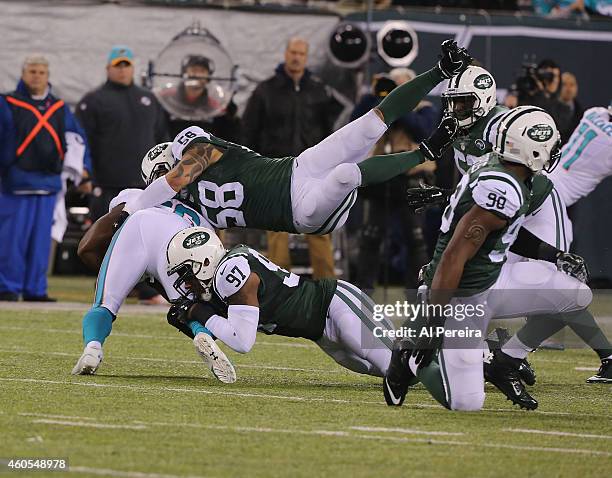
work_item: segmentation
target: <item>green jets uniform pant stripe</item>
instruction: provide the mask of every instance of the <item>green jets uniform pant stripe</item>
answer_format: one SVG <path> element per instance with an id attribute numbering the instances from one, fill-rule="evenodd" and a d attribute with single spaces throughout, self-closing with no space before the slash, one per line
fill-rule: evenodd
<path id="1" fill-rule="evenodd" d="M 335 295 L 341 299 L 370 331 L 373 333 L 375 328 L 380 326 L 374 321 L 370 313 L 366 314 L 363 310 L 363 302 L 359 301 L 348 288 L 342 286 L 343 282 L 339 280 Z M 381 337 L 380 340 L 387 348 L 391 349 L 393 344 L 389 337 Z"/>
<path id="2" fill-rule="evenodd" d="M 439 365 L 441 371 L 441 375 L 444 391 L 446 404 L 451 404 L 451 388 L 445 364 L 444 354 L 444 350 L 440 350 L 438 357 Z M 443 405 L 445 404 L 441 402 Z"/>
<path id="3" fill-rule="evenodd" d="M 104 296 L 104 290 L 108 268 L 113 250 L 118 238 L 121 231 L 127 222 L 127 219 L 115 233 L 107 250 L 105 255 L 99 272 L 98 277 L 96 284 L 96 290 L 94 302 L 94 307 L 98 307 L 102 304 Z"/>
<path id="4" fill-rule="evenodd" d="M 567 240 L 565 228 L 565 224 L 563 218 L 563 212 L 562 208 L 564 207 L 563 203 L 557 191 L 553 188 L 551 195 L 551 197 L 555 214 L 556 234 L 556 248 L 566 251 L 569 250 L 569 245 L 567 242 Z"/>
<path id="5" fill-rule="evenodd" d="M 320 228 L 313 232 L 312 234 L 321 235 L 327 234 L 334 230 L 336 226 L 344 214 L 348 212 L 353 205 L 356 200 L 357 194 L 357 190 L 353 190 L 328 218 L 323 224 Z"/>
<path id="6" fill-rule="evenodd" d="M 338 281 L 338 287 L 342 287 L 352 294 L 367 310 L 369 314 L 373 314 L 375 310 L 375 306 L 374 302 L 368 295 L 358 288 L 352 284 L 344 281 Z M 379 322 L 385 329 L 392 330 L 395 328 L 393 323 L 387 318 L 383 317 Z"/>

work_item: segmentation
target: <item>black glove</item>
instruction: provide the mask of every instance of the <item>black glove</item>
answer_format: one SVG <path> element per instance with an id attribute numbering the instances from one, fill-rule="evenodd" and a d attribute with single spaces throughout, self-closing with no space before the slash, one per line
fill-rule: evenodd
<path id="1" fill-rule="evenodd" d="M 129 213 L 125 211 L 122 210 L 119 214 L 118 218 L 117 219 L 113 224 L 113 232 L 116 232 L 123 224 L 127 219 L 129 217 Z"/>
<path id="2" fill-rule="evenodd" d="M 586 262 L 581 256 L 571 253 L 562 252 L 557 255 L 556 265 L 558 270 L 566 273 L 584 283 L 587 283 L 590 279 L 590 274 Z"/>
<path id="3" fill-rule="evenodd" d="M 427 206 L 446 203 L 449 194 L 448 190 L 433 186 L 427 185 L 421 182 L 421 187 L 407 189 L 406 194 L 406 199 L 408 207 L 418 212 L 424 210 Z"/>
<path id="4" fill-rule="evenodd" d="M 458 121 L 454 116 L 448 115 L 443 117 L 437 128 L 431 135 L 429 138 L 420 143 L 419 148 L 426 159 L 434 161 L 440 159 L 445 150 L 450 147 L 459 132 Z"/>
<path id="5" fill-rule="evenodd" d="M 457 43 L 453 40 L 447 39 L 441 43 L 442 54 L 437 65 L 438 69 L 444 78 L 449 79 L 457 75 L 463 71 L 472 63 L 473 59 L 467 51 L 466 49 L 458 47 Z"/>
<path id="6" fill-rule="evenodd" d="M 442 344 L 444 337 L 444 333 L 438 333 L 437 327 L 444 327 L 445 319 L 443 316 L 434 315 L 428 317 L 424 326 L 418 331 L 418 335 L 416 339 L 415 347 L 412 354 L 419 369 L 427 367 L 436 355 Z"/>
<path id="7" fill-rule="evenodd" d="M 172 325 L 179 323 L 188 324 L 188 313 L 190 309 L 196 302 L 194 299 L 181 297 L 173 302 L 167 314 L 167 321 Z"/>

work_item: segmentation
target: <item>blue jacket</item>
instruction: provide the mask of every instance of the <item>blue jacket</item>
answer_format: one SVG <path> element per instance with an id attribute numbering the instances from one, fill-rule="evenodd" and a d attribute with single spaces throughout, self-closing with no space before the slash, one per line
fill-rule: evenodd
<path id="1" fill-rule="evenodd" d="M 19 147 L 17 138 L 24 138 L 30 131 L 17 131 L 21 123 L 16 121 L 15 112 L 5 96 L 15 96 L 30 99 L 31 97 L 24 83 L 20 80 L 13 94 L 0 96 L 0 187 L 3 193 L 12 193 L 53 194 L 62 189 L 61 172 L 47 172 L 35 170 L 26 170 L 18 164 L 17 148 Z M 65 132 L 72 132 L 78 134 L 86 145 L 86 135 L 66 104 L 55 114 L 63 115 L 56 124 L 62 127 L 57 132 L 63 149 L 66 148 L 64 138 Z M 84 168 L 91 171 L 91 161 L 88 148 L 86 146 L 84 160 Z M 41 103 L 58 101 L 50 92 Z M 43 128 L 39 134 L 45 132 Z M 28 111 L 22 114 L 27 115 Z"/>

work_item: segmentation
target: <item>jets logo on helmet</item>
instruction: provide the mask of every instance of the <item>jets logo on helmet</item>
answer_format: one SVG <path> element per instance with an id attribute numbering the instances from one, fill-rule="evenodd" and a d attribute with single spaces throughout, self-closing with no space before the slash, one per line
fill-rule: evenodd
<path id="1" fill-rule="evenodd" d="M 167 248 L 167 270 L 168 276 L 175 274 L 179 275 L 173 285 L 182 297 L 187 297 L 193 294 L 204 300 L 209 301 L 212 297 L 212 284 L 215 270 L 226 251 L 217 235 L 212 230 L 201 227 L 191 227 L 178 232 L 170 241 Z"/>
<path id="2" fill-rule="evenodd" d="M 528 129 L 526 133 L 529 137 L 535 141 L 542 142 L 548 141 L 553 135 L 553 130 L 551 126 L 546 124 L 538 124 Z"/>
<path id="3" fill-rule="evenodd" d="M 154 146 L 144 155 L 141 165 L 141 174 L 144 182 L 148 185 L 160 176 L 164 175 L 172 169 L 175 163 L 171 148 L 172 143 L 166 142 Z"/>
<path id="4" fill-rule="evenodd" d="M 560 158 L 560 136 L 553 119 L 550 115 L 540 108 L 529 106 L 520 106 L 504 114 L 500 119 L 493 151 L 503 160 L 524 165 L 535 172 L 543 170 L 551 171 Z"/>
<path id="5" fill-rule="evenodd" d="M 474 81 L 474 86 L 479 89 L 484 90 L 490 88 L 493 84 L 493 80 L 491 76 L 487 74 L 480 74 Z"/>
<path id="6" fill-rule="evenodd" d="M 205 231 L 201 231 L 188 235 L 183 241 L 183 247 L 186 249 L 191 249 L 202 245 L 206 243 L 210 238 L 210 234 Z"/>
<path id="7" fill-rule="evenodd" d="M 446 114 L 450 114 L 456 117 L 460 127 L 465 128 L 471 127 L 475 123 L 481 118 L 487 115 L 496 104 L 496 84 L 491 74 L 483 68 L 475 66 L 469 66 L 466 70 L 450 79 L 448 87 L 442 94 L 442 100 Z"/>

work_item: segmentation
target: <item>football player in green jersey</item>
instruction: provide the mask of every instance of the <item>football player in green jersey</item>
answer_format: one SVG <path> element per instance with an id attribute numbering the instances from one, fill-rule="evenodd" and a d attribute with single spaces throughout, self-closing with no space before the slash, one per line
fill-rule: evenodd
<path id="1" fill-rule="evenodd" d="M 281 268 L 253 249 L 240 244 L 226 252 L 212 230 L 195 226 L 177 233 L 169 243 L 167 253 L 168 275 L 179 274 L 174 286 L 185 299 L 172 307 L 167 320 L 188 335 L 211 334 L 239 353 L 248 353 L 255 343 L 257 331 L 291 337 L 302 337 L 313 341 L 339 364 L 355 372 L 382 377 L 386 372 L 391 356 L 392 339 L 385 332 L 394 330 L 393 325 L 385 319 L 374 316 L 374 305 L 370 298 L 351 283 L 334 279 L 311 280 L 302 278 Z"/>
<path id="2" fill-rule="evenodd" d="M 217 229 L 237 226 L 271 230 L 316 234 L 326 234 L 342 226 L 356 197 L 358 187 L 383 182 L 408 170 L 426 160 L 436 160 L 452 141 L 457 130 L 456 120 L 450 117 L 444 118 L 432 137 L 422 142 L 418 150 L 368 158 L 369 152 L 391 123 L 414 108 L 425 95 L 440 82 L 461 73 L 473 59 L 453 41 L 443 41 L 441 59 L 432 69 L 393 90 L 377 107 L 294 158 L 266 158 L 244 147 L 215 137 L 196 127 L 191 127 L 178 134 L 172 145 L 173 156 L 179 161 L 170 172 L 150 185 L 140 196 L 126 204 L 124 216 L 164 202 L 188 186 L 196 193 L 205 216 Z"/>
<path id="3" fill-rule="evenodd" d="M 493 76 L 485 69 L 475 66 L 469 66 L 465 71 L 451 79 L 447 88 L 442 94 L 442 99 L 445 109 L 445 114 L 452 114 L 458 119 L 459 131 L 453 145 L 454 155 L 457 168 L 463 175 L 476 162 L 487 158 L 492 149 L 500 119 L 509 109 L 496 104 L 496 85 Z M 543 321 L 539 318 L 527 318 L 527 323 L 511 340 L 507 345 L 493 344 L 497 347 L 503 346 L 504 350 L 513 356 L 524 359 L 520 367 L 520 376 L 529 386 L 535 383 L 535 373 L 526 359 L 527 348 L 535 349 L 545 340 L 567 325 L 602 357 L 606 357 L 610 352 L 609 342 L 590 312 L 585 310 L 579 320 L 572 320 L 564 324 L 559 316 L 554 320 Z M 535 234 L 540 239 L 547 239 L 554 236 L 554 229 L 565 231 L 568 221 L 567 214 L 559 209 L 559 194 L 553 190 L 553 184 L 545 174 L 534 176 L 531 187 L 534 196 L 539 197 L 539 201 L 532 200 L 525 224 L 521 233 L 524 238 L 528 233 L 552 227 L 553 232 L 542 237 Z M 408 200 L 414 207 L 423 207 L 423 203 L 445 203 L 445 194 L 436 187 L 409 189 Z M 582 257 L 566 255 L 556 266 L 560 268 L 566 267 L 565 260 L 582 262 Z M 515 387 L 508 383 L 503 384 L 496 381 L 495 385 L 514 395 Z M 511 252 L 508 256 L 508 262 L 516 262 L 525 259 Z M 568 253 L 569 248 L 558 240 L 556 247 Z M 489 365 L 484 367 L 486 379 L 495 380 L 487 374 L 493 368 Z M 555 217 L 543 217 L 547 211 L 554 211 Z"/>
<path id="4" fill-rule="evenodd" d="M 554 262 L 568 255 L 534 237 L 517 239 L 521 225 L 532 201 L 539 200 L 531 189 L 534 173 L 550 169 L 559 158 L 559 135 L 553 119 L 540 108 L 525 106 L 507 112 L 500 118 L 490 160 L 473 164 L 459 183 L 445 211 L 433 259 L 425 274 L 425 283 L 429 290 L 429 304 L 434 306 L 433 311 L 424 317 L 425 325 L 414 339 L 408 338 L 395 342 L 391 363 L 383 384 L 385 399 L 389 405 L 402 405 L 409 382 L 417 377 L 439 403 L 451 410 L 480 410 L 484 402 L 483 346 L 487 323 L 492 318 L 506 318 L 538 314 L 543 320 L 552 315 L 567 317 L 578 314 L 590 304 L 593 294 L 584 283 L 571 275 L 552 269 L 537 261 L 505 264 L 507 251 L 514 245 L 514 251 L 524 256 Z M 520 360 L 505 355 L 498 360 L 497 373 L 516 374 Z M 522 407 L 534 409 L 538 403 L 520 389 L 512 398 Z M 472 310 L 469 317 L 458 317 L 458 311 Z M 572 270 L 573 275 L 581 276 L 580 271 Z"/>

